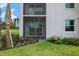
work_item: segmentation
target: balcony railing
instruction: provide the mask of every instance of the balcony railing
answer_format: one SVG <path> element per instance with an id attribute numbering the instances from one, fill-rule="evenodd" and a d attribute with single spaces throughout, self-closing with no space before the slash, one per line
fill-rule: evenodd
<path id="1" fill-rule="evenodd" d="M 23 9 L 23 14 L 26 15 L 46 15 L 46 4 L 44 3 L 25 3 Z"/>

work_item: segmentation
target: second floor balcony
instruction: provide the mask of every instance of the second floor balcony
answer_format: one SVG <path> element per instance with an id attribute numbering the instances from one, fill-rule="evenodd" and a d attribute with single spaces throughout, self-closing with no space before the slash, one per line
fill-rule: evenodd
<path id="1" fill-rule="evenodd" d="M 23 6 L 24 6 L 23 9 L 23 14 L 26 15 L 46 15 L 46 4 L 44 3 L 24 3 Z"/>

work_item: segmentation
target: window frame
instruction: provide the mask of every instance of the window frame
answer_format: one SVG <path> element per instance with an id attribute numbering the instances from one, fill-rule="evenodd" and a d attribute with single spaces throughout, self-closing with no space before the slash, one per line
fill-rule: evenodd
<path id="1" fill-rule="evenodd" d="M 29 32 L 28 33 L 29 36 L 42 36 L 43 35 L 43 22 L 38 19 L 42 19 L 38 17 L 34 17 L 33 20 L 28 22 L 28 25 L 29 27 L 28 27 Z M 34 23 L 38 25 L 38 28 L 33 28 L 34 29 L 34 34 L 31 34 L 32 32 L 30 30 L 31 29 L 30 24 L 33 24 Z M 40 32 L 41 34 L 40 35 L 38 31 L 40 29 L 42 30 Z M 41 25 L 41 27 L 39 25 Z M 39 24 L 38 24 L 39 23 Z"/>
<path id="2" fill-rule="evenodd" d="M 75 32 L 75 20 L 73 19 L 65 19 L 65 24 L 64 28 L 65 32 Z M 74 24 L 73 25 L 66 25 L 66 20 L 70 21 L 73 20 L 74 22 Z M 66 27 L 69 26 L 71 27 L 72 26 L 74 27 L 73 30 L 66 30 Z"/>
<path id="3" fill-rule="evenodd" d="M 23 14 L 25 15 L 46 15 L 46 3 L 31 3 L 33 4 L 27 3 L 29 4 L 24 4 L 24 8 L 22 9 L 24 9 Z M 34 11 L 29 11 L 29 8 L 30 10 L 34 9 L 32 10 Z M 33 5 L 33 9 L 31 6 L 31 9 L 30 8 L 31 5 L 32 7 Z M 42 10 L 41 12 L 39 9 L 39 8 Z M 27 9 L 27 13 L 26 11 Z M 38 6 L 39 6 L 39 7 L 38 8 Z M 44 12 L 43 13 L 43 11 L 44 11 Z M 31 13 L 32 13 L 33 14 L 31 14 Z"/>
<path id="4" fill-rule="evenodd" d="M 75 8 L 75 3 L 66 3 L 65 6 L 65 8 Z M 73 4 L 73 6 L 70 5 Z"/>

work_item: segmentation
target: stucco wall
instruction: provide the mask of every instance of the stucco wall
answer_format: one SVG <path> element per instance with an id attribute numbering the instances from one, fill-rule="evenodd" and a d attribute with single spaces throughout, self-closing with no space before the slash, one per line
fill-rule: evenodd
<path id="1" fill-rule="evenodd" d="M 46 38 L 53 36 L 52 35 L 53 30 L 52 27 L 52 15 L 53 17 L 52 10 L 52 3 L 47 3 L 46 6 Z"/>
<path id="2" fill-rule="evenodd" d="M 79 37 L 79 19 L 78 21 L 79 15 L 79 3 L 77 3 L 75 4 L 75 8 L 65 8 L 65 3 L 47 3 L 46 6 L 46 38 L 50 37 L 54 35 L 66 37 Z M 65 32 L 65 19 L 74 19 L 75 21 L 75 31 L 67 32 Z M 23 36 L 23 4 L 21 4 L 21 10 L 20 14 L 21 12 L 20 17 L 20 22 L 19 20 L 20 24 L 19 26 L 20 30 L 20 34 L 19 32 L 20 36 Z"/>
<path id="3" fill-rule="evenodd" d="M 77 3 L 75 4 L 75 8 L 65 8 L 65 3 L 52 3 L 52 4 L 48 4 L 48 7 L 47 7 L 47 38 L 54 35 L 57 35 L 57 36 L 64 36 L 64 37 L 79 37 L 79 20 L 77 18 L 79 18 L 79 4 Z M 69 32 L 67 32 L 65 31 L 65 19 L 74 19 L 75 20 L 75 31 L 71 31 L 71 32 L 69 31 Z M 50 9 L 52 9 L 50 10 Z M 53 10 L 51 11 L 51 10 Z M 52 14 L 51 14 L 52 13 Z M 52 16 L 51 15 L 52 15 Z M 51 20 L 50 20 L 51 19 Z"/>

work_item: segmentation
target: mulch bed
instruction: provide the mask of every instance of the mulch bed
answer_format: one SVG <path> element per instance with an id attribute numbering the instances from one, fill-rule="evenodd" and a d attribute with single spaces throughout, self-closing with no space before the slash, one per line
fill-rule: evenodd
<path id="1" fill-rule="evenodd" d="M 25 42 L 16 41 L 14 44 L 14 48 L 23 46 L 36 43 L 40 41 L 38 40 L 34 39 L 36 40 L 33 39 L 32 40 L 24 41 Z M 13 49 L 11 48 L 0 48 L 0 50 Z"/>

